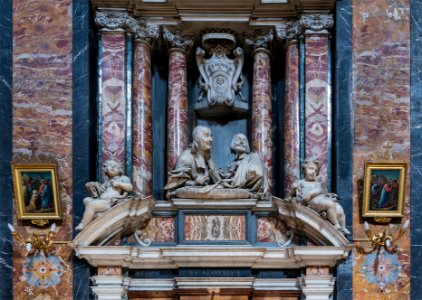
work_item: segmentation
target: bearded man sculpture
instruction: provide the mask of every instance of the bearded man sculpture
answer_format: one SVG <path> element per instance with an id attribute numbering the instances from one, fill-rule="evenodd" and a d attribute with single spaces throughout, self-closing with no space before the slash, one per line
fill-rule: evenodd
<path id="1" fill-rule="evenodd" d="M 230 147 L 230 152 L 235 155 L 235 159 L 228 167 L 227 172 L 223 174 L 224 179 L 223 186 L 227 188 L 237 188 L 246 189 L 257 196 L 257 198 L 262 199 L 267 196 L 268 190 L 268 182 L 262 161 L 258 153 L 253 152 L 251 153 L 248 140 L 244 134 L 238 133 L 233 138 Z"/>
<path id="2" fill-rule="evenodd" d="M 215 184 L 221 181 L 220 175 L 211 156 L 212 150 L 212 132 L 208 127 L 202 126 L 196 126 L 192 132 L 193 140 L 191 147 L 182 152 L 178 159 L 175 167 L 170 174 L 168 181 L 164 188 L 166 190 L 172 190 L 183 186 L 202 187 L 213 183 Z"/>

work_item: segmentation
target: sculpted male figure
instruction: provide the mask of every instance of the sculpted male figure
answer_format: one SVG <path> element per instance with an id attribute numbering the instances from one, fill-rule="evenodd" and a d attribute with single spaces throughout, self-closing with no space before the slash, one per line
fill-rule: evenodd
<path id="1" fill-rule="evenodd" d="M 324 184 L 315 180 L 319 173 L 320 167 L 319 160 L 312 158 L 306 158 L 302 166 L 302 170 L 305 178 L 297 181 L 293 186 L 291 192 L 291 196 L 295 197 L 302 201 L 312 209 L 320 213 L 325 212 L 328 220 L 338 229 L 345 234 L 350 234 L 349 230 L 346 228 L 344 211 L 342 207 L 338 202 L 337 194 L 327 192 L 325 188 Z"/>
<path id="2" fill-rule="evenodd" d="M 248 189 L 250 192 L 259 194 L 261 198 L 268 192 L 268 182 L 262 161 L 258 154 L 253 152 L 251 153 L 247 137 L 243 134 L 239 133 L 233 137 L 230 147 L 231 153 L 235 155 L 235 159 L 228 167 L 228 171 L 223 175 L 226 179 L 223 185 L 228 188 L 237 188 Z"/>
<path id="3" fill-rule="evenodd" d="M 97 182 L 87 182 L 86 187 L 90 194 L 90 197 L 84 198 L 83 202 L 85 206 L 85 209 L 81 223 L 74 229 L 79 231 L 83 229 L 87 224 L 91 222 L 97 212 L 105 211 L 113 206 L 118 199 L 126 198 L 129 192 L 133 191 L 133 186 L 127 176 L 123 175 L 123 170 L 120 163 L 112 159 L 106 161 L 103 166 L 103 170 L 108 179 L 105 183 L 101 184 Z"/>
<path id="4" fill-rule="evenodd" d="M 219 173 L 216 168 L 211 156 L 212 150 L 212 134 L 210 129 L 204 126 L 196 126 L 192 132 L 193 140 L 191 147 L 182 152 L 178 159 L 175 167 L 171 173 L 167 183 L 164 189 L 169 190 L 184 186 L 193 186 L 200 187 L 205 186 L 211 183 L 218 183 L 221 179 Z"/>

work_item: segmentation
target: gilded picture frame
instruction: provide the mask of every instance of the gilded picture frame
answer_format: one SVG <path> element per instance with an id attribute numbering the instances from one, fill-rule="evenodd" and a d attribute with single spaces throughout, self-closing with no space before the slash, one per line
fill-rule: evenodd
<path id="1" fill-rule="evenodd" d="M 48 220 L 59 220 L 62 218 L 61 213 L 57 165 L 53 163 L 32 163 L 30 164 L 12 164 L 12 171 L 18 219 L 23 220 L 31 220 L 33 224 L 43 225 L 48 223 Z"/>
<path id="2" fill-rule="evenodd" d="M 370 162 L 366 162 L 365 167 L 364 180 L 362 217 L 388 218 L 403 217 L 407 168 L 407 163 L 389 162 L 380 163 Z"/>

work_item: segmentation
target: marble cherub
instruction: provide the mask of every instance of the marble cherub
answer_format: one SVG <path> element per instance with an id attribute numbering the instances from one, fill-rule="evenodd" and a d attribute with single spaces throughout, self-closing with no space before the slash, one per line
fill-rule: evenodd
<path id="1" fill-rule="evenodd" d="M 103 166 L 103 171 L 107 178 L 107 179 L 102 185 L 98 182 L 87 182 L 86 187 L 90 195 L 89 197 L 84 198 L 83 202 L 85 206 L 85 209 L 82 220 L 75 230 L 79 231 L 84 229 L 93 219 L 96 213 L 110 209 L 119 199 L 123 199 L 127 197 L 129 192 L 133 191 L 133 186 L 128 177 L 123 174 L 123 170 L 121 164 L 114 159 L 110 159 L 105 162 Z"/>
<path id="2" fill-rule="evenodd" d="M 306 158 L 302 166 L 302 171 L 304 175 L 304 179 L 300 179 L 293 184 L 291 192 L 291 196 L 319 213 L 326 214 L 327 219 L 339 230 L 345 234 L 350 234 L 350 231 L 346 228 L 344 211 L 342 207 L 338 202 L 338 197 L 336 194 L 327 192 L 324 184 L 316 180 L 320 170 L 320 162 L 315 158 Z"/>

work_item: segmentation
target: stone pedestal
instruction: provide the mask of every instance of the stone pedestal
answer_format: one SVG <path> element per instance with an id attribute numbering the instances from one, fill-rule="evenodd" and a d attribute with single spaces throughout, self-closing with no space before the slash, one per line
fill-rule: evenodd
<path id="1" fill-rule="evenodd" d="M 334 289 L 335 282 L 335 278 L 329 275 L 324 276 L 308 276 L 302 277 L 301 284 L 302 292 L 305 296 L 305 300 L 329 300 L 332 293 Z"/>
<path id="2" fill-rule="evenodd" d="M 92 290 L 96 296 L 98 300 L 120 300 L 125 298 L 127 291 L 127 286 L 125 284 L 123 276 L 93 276 L 92 279 L 93 283 Z"/>

